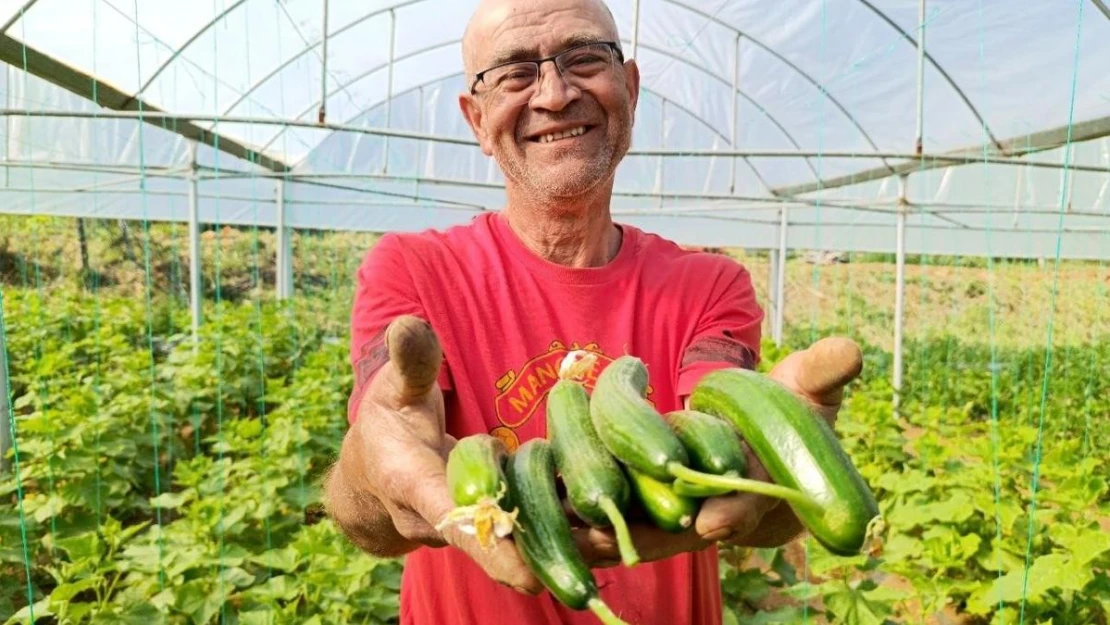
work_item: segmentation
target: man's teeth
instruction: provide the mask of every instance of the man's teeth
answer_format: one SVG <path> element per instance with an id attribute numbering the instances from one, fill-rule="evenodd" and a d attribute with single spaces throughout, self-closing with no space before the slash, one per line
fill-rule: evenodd
<path id="1" fill-rule="evenodd" d="M 552 133 L 544 135 L 539 138 L 539 143 L 547 143 L 561 139 L 578 136 L 585 132 L 585 127 L 580 126 L 560 133 Z"/>

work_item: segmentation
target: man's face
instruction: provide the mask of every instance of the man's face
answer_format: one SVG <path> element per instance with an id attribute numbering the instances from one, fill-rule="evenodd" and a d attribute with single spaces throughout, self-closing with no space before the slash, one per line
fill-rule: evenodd
<path id="1" fill-rule="evenodd" d="M 599 0 L 495 0 L 480 7 L 468 49 L 468 68 L 470 76 L 509 61 L 542 59 L 566 52 L 563 73 L 554 62 L 543 63 L 534 82 L 525 74 L 508 73 L 505 69 L 490 71 L 474 87 L 475 93 L 461 95 L 460 104 L 484 151 L 497 161 L 508 179 L 548 199 L 578 196 L 609 180 L 630 145 L 639 78 L 634 62 L 622 64 L 617 52 L 601 44 L 579 49 L 584 42 L 618 42 L 617 30 Z"/>

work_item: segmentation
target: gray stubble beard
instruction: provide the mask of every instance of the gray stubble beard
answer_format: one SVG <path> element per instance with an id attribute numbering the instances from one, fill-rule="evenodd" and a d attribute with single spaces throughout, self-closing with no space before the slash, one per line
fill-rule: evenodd
<path id="1" fill-rule="evenodd" d="M 524 166 L 520 161 L 501 158 L 498 152 L 494 152 L 494 158 L 507 178 L 534 192 L 535 199 L 542 204 L 556 206 L 566 198 L 584 195 L 615 174 L 616 167 L 619 163 L 616 158 L 617 154 L 624 155 L 630 146 L 631 140 L 631 119 L 628 118 L 625 132 L 619 138 L 617 147 L 607 142 L 602 150 L 589 159 L 586 166 L 587 170 L 574 178 L 573 184 L 567 180 L 554 180 L 541 170 Z"/>

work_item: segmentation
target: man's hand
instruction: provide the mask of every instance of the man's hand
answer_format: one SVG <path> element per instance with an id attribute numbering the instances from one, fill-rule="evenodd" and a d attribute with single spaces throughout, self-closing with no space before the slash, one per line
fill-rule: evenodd
<path id="1" fill-rule="evenodd" d="M 780 505 L 782 499 L 747 493 L 734 493 L 705 499 L 693 527 L 682 534 L 671 534 L 649 525 L 639 524 L 629 526 L 633 541 L 644 562 L 666 558 L 679 553 L 703 549 L 718 541 L 727 541 L 742 545 L 764 547 L 779 546 L 796 538 L 803 529 L 788 505 Z M 856 342 L 842 337 L 830 337 L 818 341 L 807 349 L 790 354 L 770 371 L 769 375 L 809 403 L 817 415 L 833 425 L 841 405 L 844 387 L 859 376 L 862 369 L 862 354 Z M 598 566 L 608 566 L 620 559 L 612 529 L 580 529 L 578 541 L 587 558 Z M 770 482 L 770 476 L 745 443 L 749 467 L 747 477 Z"/>
<path id="2" fill-rule="evenodd" d="M 856 342 L 843 337 L 829 337 L 818 341 L 806 349 L 791 353 L 767 374 L 810 404 L 817 415 L 833 426 L 841 405 L 844 387 L 858 377 L 862 370 L 862 354 Z M 796 538 L 803 530 L 789 506 L 781 505 L 781 499 L 745 492 L 706 499 L 696 521 L 697 533 L 708 540 L 725 540 L 751 546 L 777 546 Z M 748 447 L 749 478 L 772 481 L 765 469 Z"/>
<path id="3" fill-rule="evenodd" d="M 451 545 L 462 549 L 497 582 L 530 594 L 538 594 L 544 588 L 520 557 L 512 540 L 500 540 L 489 550 L 482 549 L 475 538 L 451 526 L 439 532 L 435 526 L 455 507 L 446 479 L 446 459 L 456 441 L 446 433 L 443 396 L 436 382 L 442 362 L 442 350 L 434 333 L 425 321 L 407 315 L 392 322 L 385 335 L 390 359 L 374 376 L 361 401 L 356 421 L 344 441 L 340 459 L 328 481 L 327 494 L 330 513 L 349 538 L 365 550 L 381 555 L 400 555 L 421 546 L 440 547 Z"/>

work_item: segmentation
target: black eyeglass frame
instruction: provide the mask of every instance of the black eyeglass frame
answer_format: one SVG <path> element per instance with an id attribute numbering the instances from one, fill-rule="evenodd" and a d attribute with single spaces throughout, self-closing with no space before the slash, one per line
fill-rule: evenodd
<path id="1" fill-rule="evenodd" d="M 559 67 L 556 59 L 564 55 L 588 46 L 607 45 L 613 52 L 617 61 L 622 64 L 626 61 L 618 42 L 612 41 L 593 41 L 573 46 L 554 55 L 542 59 L 509 61 L 483 70 L 475 75 L 475 79 L 470 87 L 470 95 L 476 95 L 476 86 L 482 82 L 486 73 L 508 66 L 525 63 L 534 64 L 537 69 L 537 76 L 541 73 L 543 64 L 550 61 Z"/>

